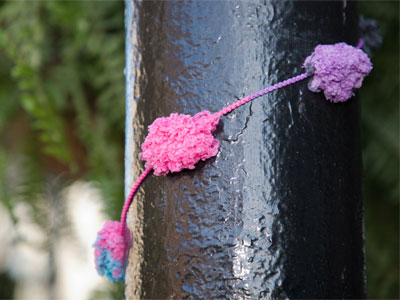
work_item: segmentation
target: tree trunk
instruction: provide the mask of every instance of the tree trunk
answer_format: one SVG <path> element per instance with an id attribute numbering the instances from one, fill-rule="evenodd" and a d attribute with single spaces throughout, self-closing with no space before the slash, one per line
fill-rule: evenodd
<path id="1" fill-rule="evenodd" d="M 241 107 L 221 119 L 215 134 L 221 144 L 217 157 L 198 164 L 196 169 L 165 176 L 149 176 L 134 200 L 129 215 L 129 225 L 134 237 L 126 275 L 126 298 L 131 299 L 204 299 L 365 298 L 359 102 L 356 97 L 343 104 L 332 104 L 325 100 L 323 94 L 310 92 L 305 81 L 271 93 Z M 342 41 L 355 45 L 357 41 L 357 4 L 353 1 L 314 2 L 294 1 L 149 1 L 139 2 L 126 0 L 127 47 L 126 52 L 127 103 L 126 126 L 126 193 L 143 169 L 143 163 L 137 158 L 148 127 L 157 117 L 167 116 L 173 112 L 194 114 L 205 109 L 215 113 L 227 104 L 265 87 L 303 72 L 302 63 L 318 44 L 328 44 Z"/>

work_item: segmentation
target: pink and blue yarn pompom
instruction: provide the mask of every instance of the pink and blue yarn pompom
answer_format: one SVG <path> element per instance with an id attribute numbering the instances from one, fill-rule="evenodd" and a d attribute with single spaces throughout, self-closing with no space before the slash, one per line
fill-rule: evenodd
<path id="1" fill-rule="evenodd" d="M 128 229 L 126 228 L 122 230 L 120 221 L 106 221 L 102 229 L 98 232 L 97 239 L 93 246 L 95 249 L 95 262 L 97 271 L 102 276 L 106 276 L 110 281 L 116 282 L 124 280 L 125 270 L 127 263 L 127 252 L 129 248 L 129 238 Z"/>
<path id="2" fill-rule="evenodd" d="M 362 50 L 344 43 L 339 43 L 331 45 L 318 45 L 312 54 L 306 58 L 303 67 L 313 76 L 309 84 L 309 89 L 314 92 L 323 91 L 326 99 L 335 102 L 344 102 L 353 96 L 353 90 L 361 87 L 363 79 L 372 69 L 372 65 L 370 59 Z"/>

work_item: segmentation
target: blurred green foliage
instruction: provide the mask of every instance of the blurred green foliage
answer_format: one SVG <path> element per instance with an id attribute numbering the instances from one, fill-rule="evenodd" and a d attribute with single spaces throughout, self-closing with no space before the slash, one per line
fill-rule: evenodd
<path id="1" fill-rule="evenodd" d="M 0 102 L 0 137 L 3 142 L 0 148 L 0 200 L 13 217 L 13 208 L 17 201 L 23 201 L 31 205 L 35 215 L 42 217 L 44 204 L 37 203 L 38 195 L 46 193 L 46 182 L 61 174 L 64 187 L 73 179 L 84 178 L 98 182 L 105 200 L 106 210 L 112 218 L 117 218 L 123 199 L 124 100 L 124 5 L 122 1 L 32 1 L 9 1 L 0 3 Z M 379 20 L 384 39 L 383 45 L 373 56 L 374 69 L 361 90 L 364 147 L 363 151 L 365 178 L 366 239 L 368 298 L 399 298 L 399 27 L 399 2 L 376 2 L 362 1 L 359 9 L 367 17 Z M 99 290 L 96 296 L 120 298 L 123 286 L 119 285 L 111 294 Z M 11 169 L 16 160 L 20 167 L 17 174 Z M 37 221 L 41 224 L 46 218 L 39 217 Z"/>
<path id="2" fill-rule="evenodd" d="M 2 106 L 0 113 L 0 134 L 10 144 L 0 152 L 0 163 L 2 167 L 2 177 L 7 176 L 4 172 L 7 168 L 7 155 L 13 154 L 8 150 L 17 144 L 9 135 L 11 130 L 18 130 L 26 139 L 24 145 L 24 165 L 32 164 L 35 171 L 27 175 L 25 182 L 38 183 L 38 187 L 32 187 L 32 193 L 25 191 L 27 196 L 40 191 L 46 173 L 58 174 L 60 171 L 74 178 L 82 176 L 96 180 L 103 189 L 109 211 L 118 211 L 112 207 L 119 207 L 123 193 L 124 94 L 124 27 L 123 2 L 117 2 L 33 1 L 35 2 L 12 1 L 0 3 L 0 45 L 1 49 L 0 94 Z M 24 123 L 25 128 L 19 128 L 15 122 Z"/>
<path id="3" fill-rule="evenodd" d="M 0 148 L 0 201 L 6 206 L 15 222 L 19 221 L 13 216 L 13 208 L 17 201 L 23 201 L 31 206 L 35 220 L 46 229 L 48 221 L 48 203 L 41 203 L 47 199 L 38 195 L 48 194 L 48 184 L 56 178 L 61 178 L 60 190 L 73 180 L 81 178 L 97 182 L 105 200 L 106 211 L 112 219 L 117 219 L 123 200 L 124 109 L 125 81 L 123 72 L 125 60 L 124 49 L 124 3 L 120 1 L 8 1 L 0 3 L 0 97 L 1 101 L 0 120 L 0 137 L 3 142 Z M 102 292 L 103 298 L 122 296 L 122 286 L 118 285 L 118 291 L 107 296 Z M 14 170 L 17 163 L 18 171 Z"/>
<path id="4" fill-rule="evenodd" d="M 366 17 L 378 20 L 383 38 L 383 45 L 374 52 L 372 59 L 375 68 L 366 79 L 360 94 L 362 102 L 362 109 L 364 177 L 365 219 L 366 237 L 366 256 L 368 297 L 379 299 L 399 299 L 399 168 L 400 164 L 399 155 L 399 27 L 399 1 L 360 1 L 360 10 Z"/>

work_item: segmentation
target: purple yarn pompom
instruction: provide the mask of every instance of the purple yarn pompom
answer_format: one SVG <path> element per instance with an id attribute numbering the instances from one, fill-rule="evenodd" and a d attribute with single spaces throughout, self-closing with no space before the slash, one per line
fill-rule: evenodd
<path id="1" fill-rule="evenodd" d="M 309 89 L 315 93 L 323 89 L 326 99 L 335 102 L 344 102 L 353 96 L 353 90 L 361 87 L 363 79 L 372 69 L 372 65 L 368 56 L 361 50 L 343 43 L 339 43 L 331 45 L 318 45 L 312 54 L 306 58 L 303 67 L 313 76 L 309 84 Z"/>
<path id="2" fill-rule="evenodd" d="M 105 275 L 110 280 L 117 282 L 123 280 L 124 278 L 127 261 L 127 254 L 129 247 L 129 242 L 128 229 L 121 230 L 121 223 L 117 221 L 107 221 L 98 233 L 97 239 L 93 246 L 95 249 L 95 262 L 97 271 L 101 276 Z"/>

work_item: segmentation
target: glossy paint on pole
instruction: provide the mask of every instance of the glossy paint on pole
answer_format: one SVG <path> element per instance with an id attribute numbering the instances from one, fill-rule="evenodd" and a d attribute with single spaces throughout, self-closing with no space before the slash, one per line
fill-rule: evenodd
<path id="1" fill-rule="evenodd" d="M 336 298 L 365 298 L 361 177 L 361 156 L 359 136 L 359 103 L 356 97 L 343 104 L 333 104 L 326 101 L 323 95 L 308 92 L 306 80 L 267 95 L 222 117 L 215 134 L 221 145 L 217 157 L 198 164 L 197 168 L 172 175 L 148 177 L 133 202 L 128 223 L 134 237 L 126 275 L 126 295 L 128 299 L 180 299 Z M 137 157 L 149 125 L 157 118 L 175 112 L 193 115 L 205 109 L 215 112 L 238 99 L 277 82 L 303 72 L 302 63 L 317 44 L 329 44 L 343 41 L 355 45 L 357 41 L 357 25 L 356 2 L 299 2 L 273 1 L 126 1 L 127 56 L 126 187 L 127 192 L 144 167 Z"/>

